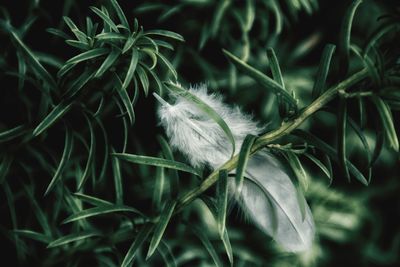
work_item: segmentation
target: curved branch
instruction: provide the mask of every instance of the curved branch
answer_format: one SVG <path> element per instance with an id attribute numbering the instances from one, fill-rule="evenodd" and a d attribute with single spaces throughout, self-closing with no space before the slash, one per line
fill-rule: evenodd
<path id="1" fill-rule="evenodd" d="M 368 73 L 367 69 L 363 69 L 336 85 L 330 88 L 307 107 L 297 117 L 290 121 L 285 123 L 279 128 L 260 136 L 255 142 L 250 153 L 253 154 L 267 145 L 272 142 L 288 134 L 295 129 L 309 117 L 325 105 L 337 95 L 339 91 L 344 91 L 355 84 L 367 77 Z M 219 168 L 214 171 L 201 183 L 199 187 L 193 189 L 179 198 L 175 211 L 175 213 L 178 213 L 200 195 L 217 182 L 219 175 L 219 171 L 223 169 L 230 171 L 236 168 L 238 161 L 238 156 L 237 154 Z"/>

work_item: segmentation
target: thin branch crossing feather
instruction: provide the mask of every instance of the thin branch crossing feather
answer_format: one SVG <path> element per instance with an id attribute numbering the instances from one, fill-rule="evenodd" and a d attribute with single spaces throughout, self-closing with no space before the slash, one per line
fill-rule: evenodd
<path id="1" fill-rule="evenodd" d="M 278 160 L 264 150 L 257 153 L 250 158 L 245 173 L 245 179 L 243 187 L 237 200 L 244 212 L 254 223 L 260 229 L 268 235 L 273 237 L 280 246 L 287 251 L 294 252 L 299 252 L 307 250 L 311 247 L 315 232 L 315 227 L 311 211 L 307 204 L 303 218 L 299 201 L 305 201 L 303 196 L 300 196 L 285 169 Z M 231 158 L 231 144 L 223 129 L 210 117 L 193 103 L 184 97 L 177 95 L 173 104 L 168 103 L 157 95 L 154 96 L 162 103 L 158 110 L 158 115 L 169 139 L 171 146 L 185 155 L 194 167 L 208 166 L 212 169 L 217 169 Z M 227 124 L 232 132 L 238 152 L 245 138 L 248 134 L 259 135 L 262 130 L 250 115 L 245 114 L 237 107 L 231 107 L 224 103 L 222 96 L 215 94 L 209 94 L 205 85 L 191 88 L 187 91 L 196 96 L 213 109 Z M 235 186 L 233 181 L 230 181 L 230 192 L 233 196 Z"/>

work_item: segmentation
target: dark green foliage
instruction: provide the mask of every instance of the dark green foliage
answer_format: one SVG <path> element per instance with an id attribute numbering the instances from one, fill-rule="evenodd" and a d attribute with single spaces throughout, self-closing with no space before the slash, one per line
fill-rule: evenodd
<path id="1" fill-rule="evenodd" d="M 313 0 L 179 1 L 119 1 L 113 0 L 85 1 L 32 1 L 0 3 L 0 200 L 0 228 L 3 262 L 9 257 L 11 266 L 315 266 L 397 266 L 400 261 L 398 219 L 399 165 L 400 57 L 400 7 L 397 1 L 354 0 L 334 2 Z M 285 253 L 253 225 L 238 218 L 232 192 L 235 185 L 240 192 L 248 159 L 259 149 L 268 150 L 280 159 L 291 173 L 300 195 L 305 194 L 315 217 L 317 232 L 315 244 L 309 252 L 299 255 Z M 187 158 L 172 150 L 157 123 L 153 94 L 167 100 L 169 95 L 178 94 L 191 101 L 220 126 L 231 143 L 232 157 L 223 167 L 212 173 L 206 168 L 192 168 Z M 228 102 L 252 113 L 265 129 L 261 137 L 248 135 L 241 147 L 237 147 L 229 125 L 210 107 L 185 90 L 188 84 L 207 82 L 210 91 L 222 93 Z"/>

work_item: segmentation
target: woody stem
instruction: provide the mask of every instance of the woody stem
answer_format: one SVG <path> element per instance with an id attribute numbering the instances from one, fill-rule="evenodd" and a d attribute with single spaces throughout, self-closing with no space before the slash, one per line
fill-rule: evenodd
<path id="1" fill-rule="evenodd" d="M 326 91 L 299 114 L 297 117 L 290 121 L 285 123 L 280 127 L 257 138 L 252 147 L 250 152 L 252 155 L 270 143 L 290 133 L 305 121 L 310 116 L 323 107 L 337 95 L 339 91 L 344 91 L 367 77 L 368 73 L 367 69 L 364 69 L 354 74 L 345 80 L 330 88 Z M 193 189 L 179 198 L 175 211 L 175 213 L 179 213 L 182 209 L 188 205 L 200 195 L 217 182 L 219 175 L 219 171 L 223 169 L 231 171 L 237 167 L 239 155 L 235 155 L 219 168 L 214 171 L 201 183 L 199 187 Z"/>

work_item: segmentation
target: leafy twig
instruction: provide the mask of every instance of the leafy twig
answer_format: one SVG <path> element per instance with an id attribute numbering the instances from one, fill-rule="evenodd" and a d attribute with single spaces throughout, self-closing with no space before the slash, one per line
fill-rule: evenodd
<path id="1" fill-rule="evenodd" d="M 285 123 L 279 128 L 270 132 L 266 133 L 258 138 L 257 139 L 251 149 L 251 154 L 255 153 L 266 146 L 268 144 L 288 134 L 300 125 L 309 117 L 324 106 L 337 95 L 339 91 L 345 90 L 367 77 L 368 73 L 367 69 L 363 69 L 345 80 L 329 89 L 306 108 L 297 117 L 290 121 Z M 235 155 L 218 169 L 213 172 L 201 183 L 199 187 L 195 188 L 179 198 L 175 211 L 176 214 L 188 205 L 200 195 L 217 182 L 220 170 L 232 171 L 237 166 L 239 155 Z"/>

